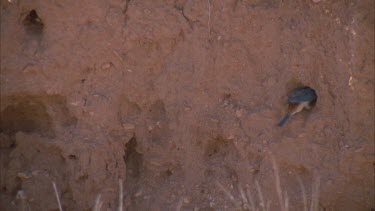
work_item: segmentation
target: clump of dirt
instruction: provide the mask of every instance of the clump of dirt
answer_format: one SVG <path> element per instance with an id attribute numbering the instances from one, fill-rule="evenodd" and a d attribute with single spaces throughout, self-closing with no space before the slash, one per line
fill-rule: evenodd
<path id="1" fill-rule="evenodd" d="M 117 210 L 121 203 L 126 210 L 301 210 L 308 206 L 312 210 L 369 210 L 375 207 L 374 194 L 374 44 L 374 2 L 370 0 L 358 1 L 279 1 L 273 0 L 251 1 L 194 1 L 190 0 L 144 1 L 121 0 L 101 1 L 34 1 L 13 0 L 1 2 L 0 153 L 0 210 L 59 210 L 52 183 L 56 184 L 58 197 L 64 210 L 92 210 L 98 204 L 104 210 Z M 282 128 L 276 125 L 287 110 L 286 100 L 289 91 L 300 85 L 312 87 L 320 98 L 314 109 L 296 114 Z M 123 186 L 122 199 L 120 193 L 121 181 Z"/>

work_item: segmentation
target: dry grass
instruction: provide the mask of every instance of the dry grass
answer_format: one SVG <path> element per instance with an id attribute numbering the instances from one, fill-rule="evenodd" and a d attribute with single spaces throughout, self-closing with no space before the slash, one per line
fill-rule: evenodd
<path id="1" fill-rule="evenodd" d="M 183 205 L 183 197 L 181 197 L 177 204 L 176 211 L 180 211 Z"/>
<path id="2" fill-rule="evenodd" d="M 208 32 L 210 38 L 211 30 L 211 0 L 207 0 L 208 8 L 208 21 L 207 26 L 208 24 Z"/>
<path id="3" fill-rule="evenodd" d="M 303 183 L 302 180 L 299 175 L 297 175 L 297 179 L 301 189 L 302 197 L 303 207 L 303 211 L 308 211 L 307 200 L 306 191 Z"/>
<path id="4" fill-rule="evenodd" d="M 119 179 L 119 200 L 118 211 L 123 211 L 123 180 L 121 179 Z M 102 199 L 101 198 L 101 194 L 99 193 L 96 198 L 95 203 L 93 210 L 94 211 L 99 211 L 102 209 L 103 203 Z M 53 182 L 52 183 L 55 193 L 59 209 L 59 211 L 63 211 L 61 204 L 60 198 L 59 195 L 56 184 L 57 183 Z"/>
<path id="5" fill-rule="evenodd" d="M 58 205 L 60 211 L 63 211 L 60 200 L 59 194 L 57 189 L 56 184 L 57 183 L 53 182 L 52 183 L 56 197 Z"/>
<path id="6" fill-rule="evenodd" d="M 101 199 L 101 194 L 98 194 L 97 199 L 96 197 L 95 205 L 93 211 L 100 211 L 102 207 L 103 203 Z"/>
<path id="7" fill-rule="evenodd" d="M 266 198 L 258 181 L 256 179 L 255 183 L 256 195 L 258 200 L 258 204 L 255 203 L 253 196 L 248 185 L 247 185 L 245 190 L 239 183 L 238 189 L 240 197 L 239 198 L 235 198 L 230 191 L 217 181 L 216 183 L 219 189 L 222 190 L 229 199 L 236 207 L 236 209 L 254 211 L 269 211 L 270 209 L 271 201 Z M 319 197 L 320 181 L 320 177 L 317 173 L 313 178 L 310 206 L 308 206 L 308 202 L 307 197 L 306 190 L 301 178 L 297 175 L 297 180 L 299 184 L 301 191 L 301 195 L 303 207 L 303 211 L 319 211 Z M 274 174 L 275 190 L 278 198 L 279 210 L 284 211 L 289 211 L 290 207 L 290 203 L 289 198 L 287 191 L 282 189 L 281 184 L 279 168 L 274 157 L 272 153 L 268 153 L 270 158 Z"/>
<path id="8" fill-rule="evenodd" d="M 122 179 L 119 179 L 119 206 L 118 210 L 121 211 L 123 211 L 123 183 Z"/>
<path id="9" fill-rule="evenodd" d="M 257 211 L 269 211 L 271 206 L 271 201 L 266 198 L 262 190 L 261 186 L 257 180 L 255 180 L 255 186 L 257 202 L 255 199 L 254 201 L 254 196 L 250 189 L 249 184 L 244 188 L 240 183 L 238 186 L 239 198 L 234 197 L 234 195 L 223 185 L 219 181 L 215 181 L 217 186 L 228 198 L 236 207 L 236 209 L 240 210 Z M 320 177 L 317 173 L 313 178 L 310 206 L 308 204 L 307 196 L 305 187 L 301 178 L 297 175 L 297 180 L 301 190 L 301 196 L 303 207 L 303 211 L 319 211 L 319 197 L 320 181 Z M 289 204 L 290 206 L 289 197 L 287 191 L 282 189 L 281 184 L 279 168 L 274 157 L 272 153 L 268 153 L 270 158 L 274 174 L 274 178 L 275 188 L 277 194 L 279 207 L 281 211 L 289 211 Z M 118 211 L 123 211 L 123 183 L 122 179 L 119 179 L 119 198 Z M 103 202 L 101 198 L 101 194 L 98 194 L 95 201 L 95 205 L 92 211 L 100 211 L 103 205 Z M 60 211 L 63 211 L 58 191 L 55 182 L 52 182 L 56 197 L 58 205 Z M 181 198 L 178 203 L 176 209 L 177 211 L 181 210 L 183 203 L 183 198 Z"/>
<path id="10" fill-rule="evenodd" d="M 286 190 L 283 195 L 283 193 L 280 182 L 279 169 L 274 157 L 272 153 L 270 152 L 269 154 L 274 172 L 275 183 L 275 187 L 277 192 L 279 203 L 281 211 L 287 211 L 289 207 L 289 203 L 287 194 Z"/>

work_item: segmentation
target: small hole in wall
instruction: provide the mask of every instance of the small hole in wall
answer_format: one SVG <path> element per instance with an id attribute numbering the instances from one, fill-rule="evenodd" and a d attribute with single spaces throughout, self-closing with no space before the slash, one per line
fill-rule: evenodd
<path id="1" fill-rule="evenodd" d="M 68 156 L 69 159 L 76 160 L 77 158 L 77 156 L 72 154 Z"/>
<path id="2" fill-rule="evenodd" d="M 35 9 L 31 9 L 23 19 L 23 24 L 26 30 L 26 32 L 30 34 L 31 35 L 35 35 L 39 36 L 42 34 L 44 26 L 44 24 L 42 20 Z"/>
<path id="3" fill-rule="evenodd" d="M 128 178 L 135 178 L 135 179 L 140 177 L 142 167 L 143 163 L 143 154 L 138 152 L 137 149 L 137 141 L 135 137 L 133 137 L 125 146 L 125 152 L 124 159 L 126 166 L 127 179 Z"/>
<path id="4" fill-rule="evenodd" d="M 27 15 L 24 19 L 23 22 L 24 25 L 32 25 L 42 27 L 44 26 L 44 24 L 42 20 L 38 15 L 38 14 L 35 9 L 32 9 Z"/>

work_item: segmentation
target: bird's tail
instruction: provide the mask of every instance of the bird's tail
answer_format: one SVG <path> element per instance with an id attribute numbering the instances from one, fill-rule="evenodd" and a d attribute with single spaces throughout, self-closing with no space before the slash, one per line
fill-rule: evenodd
<path id="1" fill-rule="evenodd" d="M 289 119 L 290 115 L 288 112 L 284 117 L 278 124 L 279 127 L 283 126 L 288 119 Z"/>

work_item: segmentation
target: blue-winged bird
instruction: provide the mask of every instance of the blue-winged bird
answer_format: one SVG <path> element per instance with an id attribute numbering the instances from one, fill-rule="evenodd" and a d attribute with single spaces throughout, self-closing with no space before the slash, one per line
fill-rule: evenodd
<path id="1" fill-rule="evenodd" d="M 289 118 L 291 116 L 303 110 L 304 109 L 310 109 L 315 106 L 315 105 L 317 101 L 317 96 L 315 90 L 309 87 L 305 86 L 301 87 L 299 87 L 294 89 L 289 93 L 288 98 L 288 112 L 285 116 L 278 124 L 278 126 L 282 126 Z"/>

